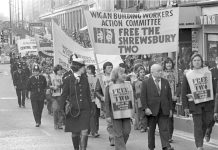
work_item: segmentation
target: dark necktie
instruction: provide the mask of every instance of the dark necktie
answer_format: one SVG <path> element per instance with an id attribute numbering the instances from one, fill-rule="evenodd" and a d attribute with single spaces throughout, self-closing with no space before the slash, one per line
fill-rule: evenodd
<path id="1" fill-rule="evenodd" d="M 158 94 L 160 95 L 161 90 L 159 86 L 160 79 L 155 79 L 155 83 L 157 88 Z"/>

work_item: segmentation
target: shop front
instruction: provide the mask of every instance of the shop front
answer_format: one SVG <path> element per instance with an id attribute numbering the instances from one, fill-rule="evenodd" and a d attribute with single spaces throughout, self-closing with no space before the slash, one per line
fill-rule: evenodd
<path id="1" fill-rule="evenodd" d="M 197 17 L 198 22 L 202 27 L 203 39 L 202 37 L 204 60 L 205 60 L 207 65 L 209 65 L 209 67 L 214 67 L 215 65 L 215 59 L 218 55 L 218 14 L 218 7 L 211 7 L 207 8 L 203 8 L 202 11 L 202 16 Z"/>

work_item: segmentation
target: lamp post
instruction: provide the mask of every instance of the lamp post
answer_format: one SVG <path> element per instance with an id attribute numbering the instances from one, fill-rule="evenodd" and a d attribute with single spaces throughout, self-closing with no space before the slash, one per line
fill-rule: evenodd
<path id="1" fill-rule="evenodd" d="M 9 0 L 9 7 L 10 21 L 10 28 L 9 32 L 10 36 L 10 46 L 12 43 L 12 18 L 11 11 L 11 7 L 12 3 L 11 5 L 11 0 Z"/>

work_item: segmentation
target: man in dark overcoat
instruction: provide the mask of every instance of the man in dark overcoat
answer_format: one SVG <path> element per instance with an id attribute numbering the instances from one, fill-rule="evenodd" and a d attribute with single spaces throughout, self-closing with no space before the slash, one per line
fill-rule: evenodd
<path id="1" fill-rule="evenodd" d="M 13 83 L 16 90 L 16 92 L 18 100 L 19 107 L 21 107 L 22 104 L 22 107 L 25 107 L 25 98 L 26 84 L 26 80 L 24 71 L 22 69 L 22 65 L 20 63 L 17 65 L 17 69 L 13 74 Z"/>
<path id="2" fill-rule="evenodd" d="M 43 110 L 45 97 L 47 84 L 46 79 L 43 75 L 40 74 L 40 70 L 39 65 L 35 65 L 34 67 L 33 65 L 33 71 L 32 75 L 28 81 L 27 86 L 27 90 L 30 91 L 30 96 L 32 108 L 33 113 L 36 124 L 36 127 L 39 127 L 41 125 L 41 121 L 42 111 Z"/>
<path id="3" fill-rule="evenodd" d="M 172 96 L 170 86 L 167 80 L 161 77 L 162 75 L 162 66 L 158 64 L 153 64 L 151 67 L 151 74 L 148 79 L 146 79 L 142 82 L 141 93 L 141 99 L 142 107 L 145 111 L 146 116 L 147 114 L 148 120 L 149 129 L 148 132 L 148 144 L 149 150 L 154 150 L 155 148 L 155 134 L 156 124 L 158 124 L 159 128 L 160 135 L 162 147 L 163 150 L 174 150 L 174 148 L 170 146 L 169 139 L 169 132 L 168 128 L 169 124 L 169 117 L 172 117 Z"/>
<path id="4" fill-rule="evenodd" d="M 88 80 L 85 74 L 85 66 L 84 61 L 80 58 L 75 58 L 72 62 L 71 70 L 72 69 L 73 70 L 73 74 L 65 79 L 63 82 L 63 89 L 62 96 L 61 96 L 63 103 L 62 102 L 63 105 L 68 98 L 69 104 L 69 105 L 65 106 L 70 110 L 66 113 L 65 132 L 72 132 L 72 140 L 74 147 L 75 150 L 86 150 L 88 138 L 88 132 L 90 123 L 91 109 L 91 101 L 90 90 Z"/>

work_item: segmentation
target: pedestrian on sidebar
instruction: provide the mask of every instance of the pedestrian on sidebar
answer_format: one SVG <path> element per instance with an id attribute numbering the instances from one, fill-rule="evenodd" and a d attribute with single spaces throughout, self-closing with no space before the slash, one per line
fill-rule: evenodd
<path id="1" fill-rule="evenodd" d="M 27 90 L 30 91 L 30 96 L 32 108 L 33 113 L 36 124 L 36 127 L 39 127 L 41 124 L 41 118 L 44 105 L 44 102 L 46 93 L 46 89 L 47 85 L 46 79 L 42 74 L 41 76 L 40 71 L 39 64 L 38 66 L 37 64 L 33 66 L 32 75 L 28 81 L 27 86 Z"/>
<path id="2" fill-rule="evenodd" d="M 203 144 L 206 131 L 206 130 L 210 125 L 213 121 L 214 109 L 214 99 L 216 91 L 215 90 L 215 84 L 211 71 L 207 68 L 209 67 L 203 67 L 203 59 L 201 55 L 199 54 L 194 54 L 193 56 L 192 54 L 190 65 L 191 63 L 191 69 L 186 72 L 183 78 L 182 87 L 182 102 L 183 106 L 186 116 L 190 113 L 192 114 L 194 125 L 194 132 L 195 144 L 198 150 L 203 150 Z"/>
<path id="3" fill-rule="evenodd" d="M 17 70 L 13 73 L 13 83 L 15 87 L 17 96 L 18 98 L 18 103 L 20 108 L 21 106 L 22 104 L 22 107 L 25 107 L 25 99 L 26 83 L 26 77 L 24 71 L 22 70 L 22 66 L 20 62 L 17 66 Z"/>
<path id="4" fill-rule="evenodd" d="M 74 55 L 71 68 L 73 72 L 73 74 L 65 79 L 63 81 L 63 89 L 61 97 L 62 103 L 63 105 L 68 99 L 68 103 L 65 108 L 66 117 L 65 126 L 65 132 L 71 132 L 72 134 L 72 139 L 73 145 L 75 150 L 86 150 L 88 141 L 88 133 L 90 125 L 91 109 L 91 101 L 90 90 L 88 80 L 85 73 L 85 64 L 83 59 L 81 58 L 77 58 Z"/>

